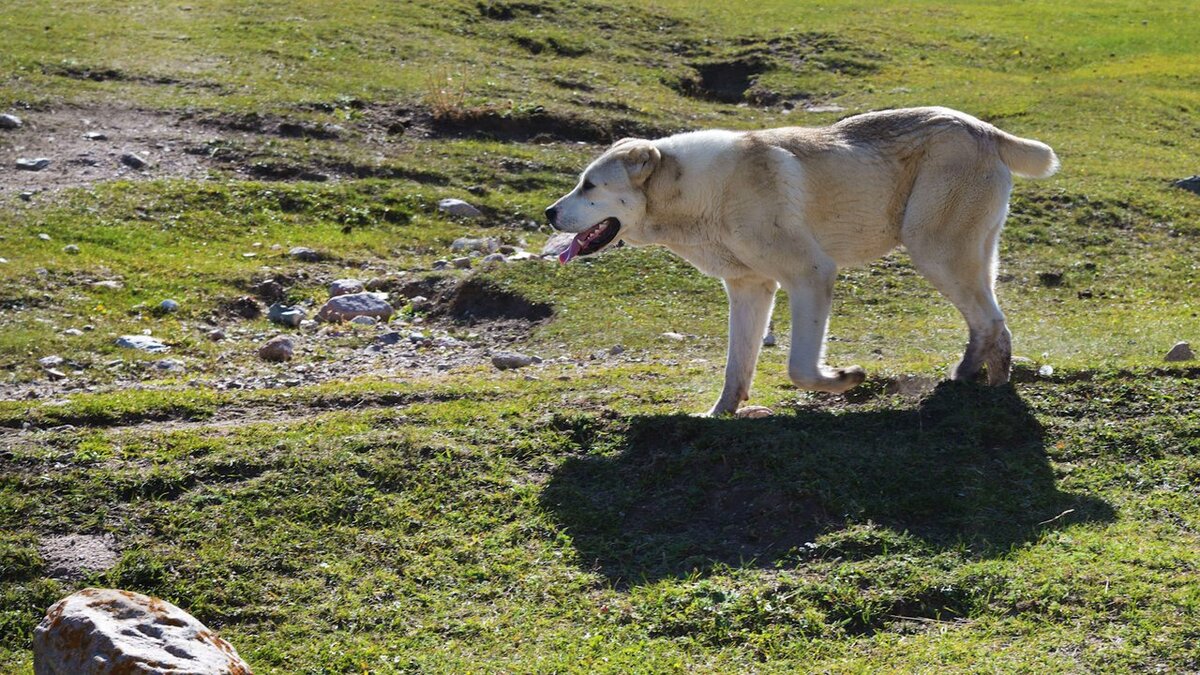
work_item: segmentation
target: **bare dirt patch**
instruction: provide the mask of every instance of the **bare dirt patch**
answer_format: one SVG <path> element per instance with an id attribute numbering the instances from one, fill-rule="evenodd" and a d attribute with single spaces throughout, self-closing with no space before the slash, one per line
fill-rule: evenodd
<path id="1" fill-rule="evenodd" d="M 55 535 L 43 537 L 38 548 L 40 554 L 45 562 L 47 577 L 67 580 L 80 579 L 89 573 L 104 571 L 114 566 L 118 559 L 115 541 L 111 535 Z"/>
<path id="2" fill-rule="evenodd" d="M 24 125 L 19 129 L 0 132 L 0 195 L 75 187 L 111 180 L 141 180 L 166 177 L 191 178 L 204 177 L 210 165 L 204 158 L 185 152 L 190 145 L 203 142 L 205 132 L 172 113 L 106 106 L 88 108 L 66 107 L 20 112 Z M 50 166 L 39 171 L 18 170 L 15 166 L 17 158 L 50 158 Z M 149 163 L 145 169 L 135 169 L 120 161 L 124 153 L 134 153 Z"/>

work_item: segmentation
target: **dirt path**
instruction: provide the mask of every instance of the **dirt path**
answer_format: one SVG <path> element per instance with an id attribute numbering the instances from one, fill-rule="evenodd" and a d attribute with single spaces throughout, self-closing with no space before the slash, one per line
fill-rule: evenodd
<path id="1" fill-rule="evenodd" d="M 218 133 L 178 114 L 107 106 L 91 108 L 65 106 L 53 109 L 18 112 L 24 124 L 18 129 L 0 131 L 0 195 L 85 186 L 98 182 L 118 179 L 135 180 L 162 178 L 196 178 L 205 176 L 215 160 L 196 151 L 212 140 L 226 139 L 248 141 L 254 134 L 225 131 Z M 47 158 L 51 165 L 39 171 L 22 170 L 15 166 L 19 158 Z M 147 162 L 147 167 L 135 169 L 120 159 L 127 153 L 136 155 Z"/>

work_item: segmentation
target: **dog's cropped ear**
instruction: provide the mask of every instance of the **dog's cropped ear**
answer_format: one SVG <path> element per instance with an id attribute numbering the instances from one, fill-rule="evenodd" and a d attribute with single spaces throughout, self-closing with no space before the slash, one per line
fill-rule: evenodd
<path id="1" fill-rule="evenodd" d="M 661 159 L 661 153 L 658 148 L 648 141 L 638 139 L 634 140 L 621 149 L 621 156 L 631 181 L 636 185 L 641 185 L 648 179 L 658 165 Z"/>

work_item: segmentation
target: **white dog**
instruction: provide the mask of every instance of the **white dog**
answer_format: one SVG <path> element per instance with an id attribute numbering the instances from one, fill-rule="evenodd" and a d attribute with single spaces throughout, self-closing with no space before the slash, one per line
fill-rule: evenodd
<path id="1" fill-rule="evenodd" d="M 1052 149 L 1041 142 L 1019 138 L 966 114 L 945 108 L 917 108 L 861 114 L 823 128 L 794 127 L 752 132 L 698 131 L 656 140 L 622 139 L 584 170 L 577 186 L 546 210 L 550 223 L 557 229 L 577 234 L 559 261 L 597 252 L 619 240 L 635 245 L 661 244 L 689 261 L 703 273 L 722 279 L 729 298 L 729 342 L 723 392 L 708 414 L 732 413 L 747 399 L 758 355 L 779 285 L 788 292 L 792 321 L 788 376 L 800 388 L 840 393 L 864 381 L 861 367 L 829 368 L 822 363 L 833 285 L 838 268 L 871 261 L 903 243 L 918 270 L 961 311 L 969 327 L 969 342 L 962 360 L 951 370 L 953 379 L 970 379 L 986 365 L 989 384 L 1007 383 L 1011 366 L 1011 337 L 994 292 L 998 239 L 1007 212 L 1013 174 L 1038 178 L 1053 175 L 1059 163 Z"/>

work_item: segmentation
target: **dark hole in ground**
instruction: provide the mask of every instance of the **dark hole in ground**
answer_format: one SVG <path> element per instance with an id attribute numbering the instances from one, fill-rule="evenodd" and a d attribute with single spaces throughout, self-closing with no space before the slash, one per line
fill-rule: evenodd
<path id="1" fill-rule="evenodd" d="M 437 289 L 435 294 L 426 296 L 434 298 L 434 307 L 429 313 L 431 317 L 444 317 L 460 323 L 474 324 L 480 322 L 515 321 L 534 323 L 546 320 L 553 315 L 553 308 L 549 304 L 532 301 L 517 293 L 501 288 L 492 281 L 471 277 L 457 283 L 432 279 L 426 281 L 433 284 L 426 289 Z M 401 292 L 410 297 L 417 294 L 426 295 L 417 290 L 420 286 L 410 286 Z"/>
<path id="2" fill-rule="evenodd" d="M 766 59 L 756 55 L 750 55 L 729 60 L 690 64 L 695 75 L 681 77 L 675 85 L 676 90 L 685 96 L 728 103 L 736 103 L 745 100 L 747 91 L 752 87 L 757 76 L 770 69 L 770 63 Z"/>
<path id="3" fill-rule="evenodd" d="M 482 0 L 476 4 L 480 15 L 489 19 L 503 21 L 509 21 L 519 17 L 534 17 L 553 13 L 555 9 L 545 4 L 530 2 L 501 2 L 493 0 Z"/>
<path id="4" fill-rule="evenodd" d="M 327 140 L 338 139 L 341 135 L 340 130 L 332 125 L 322 125 L 288 121 L 280 123 L 276 128 L 277 133 L 281 136 L 289 138 L 310 138 Z"/>
<path id="5" fill-rule="evenodd" d="M 572 142 L 607 143 L 624 136 L 658 137 L 668 135 L 668 131 L 650 124 L 626 118 L 595 120 L 571 114 L 551 112 L 539 108 L 527 112 L 513 113 L 482 108 L 458 110 L 432 117 L 430 123 L 433 130 L 441 135 L 468 136 L 479 136 L 508 141 L 522 142 L 559 140 Z"/>
<path id="6" fill-rule="evenodd" d="M 547 52 L 557 56 L 570 57 L 581 56 L 590 52 L 590 48 L 565 42 L 553 36 L 541 38 L 522 35 L 511 38 L 517 45 L 531 54 L 538 55 Z"/>

